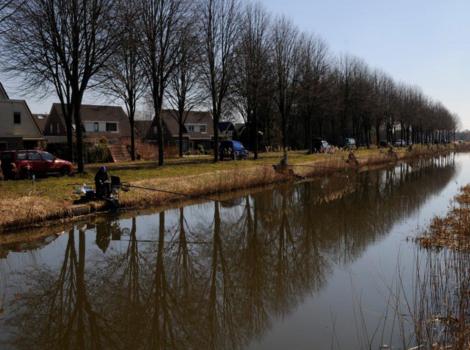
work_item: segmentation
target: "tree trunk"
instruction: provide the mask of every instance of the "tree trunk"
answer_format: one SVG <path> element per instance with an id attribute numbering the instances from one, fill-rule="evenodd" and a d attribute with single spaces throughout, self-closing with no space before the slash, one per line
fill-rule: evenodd
<path id="1" fill-rule="evenodd" d="M 131 160 L 134 161 L 136 160 L 135 149 L 135 125 L 134 114 L 132 111 L 131 114 L 129 117 L 131 132 Z"/>
<path id="2" fill-rule="evenodd" d="M 73 108 L 70 103 L 66 103 L 62 97 L 61 100 L 61 108 L 65 123 L 66 130 L 67 146 L 66 156 L 68 161 L 74 162 L 73 143 L 73 126 L 72 128 L 73 120 Z"/>
<path id="3" fill-rule="evenodd" d="M 180 110 L 178 118 L 179 129 L 179 133 L 178 137 L 179 141 L 179 157 L 182 158 L 183 156 L 183 126 L 184 128 L 183 122 L 183 118 Z"/>
<path id="4" fill-rule="evenodd" d="M 258 159 L 258 155 L 259 149 L 258 150 L 259 144 L 259 135 L 258 124 L 257 115 L 257 111 L 256 109 L 253 116 L 254 130 L 255 134 L 254 141 L 255 139 L 254 150 L 254 159 L 256 160 Z"/>
<path id="5" fill-rule="evenodd" d="M 73 114 L 75 121 L 76 128 L 77 162 L 77 169 L 78 173 L 84 173 L 84 164 L 83 141 L 83 135 L 81 117 L 80 113 L 81 105 L 81 98 L 75 98 L 73 105 Z"/>
<path id="6" fill-rule="evenodd" d="M 380 121 L 377 120 L 375 125 L 376 137 L 376 143 L 377 147 L 380 147 Z"/>
<path id="7" fill-rule="evenodd" d="M 164 163 L 164 145 L 163 126 L 161 116 L 162 99 L 155 93 L 154 94 L 153 98 L 154 104 L 154 108 L 155 118 L 157 129 L 157 133 L 158 155 L 158 165 L 163 167 Z M 154 83 L 155 87 L 156 83 Z"/>
<path id="8" fill-rule="evenodd" d="M 66 126 L 67 148 L 67 158 L 70 162 L 74 162 L 73 149 L 73 129 L 71 120 L 70 116 L 64 116 L 64 118 Z"/>
<path id="9" fill-rule="evenodd" d="M 308 126 L 308 130 L 307 135 L 308 133 L 307 140 L 307 145 L 308 151 L 310 154 L 313 153 L 313 121 L 310 115 L 308 119 L 309 121 Z"/>
<path id="10" fill-rule="evenodd" d="M 164 148 L 163 129 L 160 111 L 156 111 L 157 134 L 158 148 L 158 165 L 163 167 L 164 163 Z"/>
<path id="11" fill-rule="evenodd" d="M 213 119 L 214 139 L 214 162 L 218 162 L 219 158 L 219 147 L 218 143 L 219 137 L 218 129 L 219 117 L 218 112 L 213 114 Z"/>

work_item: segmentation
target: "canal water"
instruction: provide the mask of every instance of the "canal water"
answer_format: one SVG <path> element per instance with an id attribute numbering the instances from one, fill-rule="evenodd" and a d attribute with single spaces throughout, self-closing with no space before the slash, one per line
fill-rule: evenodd
<path id="1" fill-rule="evenodd" d="M 465 153 L 451 156 L 400 164 L 385 169 L 341 174 L 292 185 L 282 185 L 227 200 L 190 205 L 161 212 L 96 217 L 74 225 L 60 233 L 56 228 L 39 240 L 0 246 L 0 349 L 300 349 L 402 349 L 413 345 L 413 328 L 400 296 L 413 295 L 416 262 L 421 253 L 412 239 L 426 228 L 433 216 L 447 212 L 451 199 L 461 186 L 470 182 L 470 156 Z"/>

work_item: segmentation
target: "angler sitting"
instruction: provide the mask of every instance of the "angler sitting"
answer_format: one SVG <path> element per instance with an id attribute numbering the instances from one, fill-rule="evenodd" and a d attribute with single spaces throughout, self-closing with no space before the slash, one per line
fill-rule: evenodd
<path id="1" fill-rule="evenodd" d="M 101 166 L 95 176 L 95 192 L 96 198 L 103 199 L 103 198 L 107 198 L 110 196 L 111 192 L 109 177 L 106 166 Z"/>

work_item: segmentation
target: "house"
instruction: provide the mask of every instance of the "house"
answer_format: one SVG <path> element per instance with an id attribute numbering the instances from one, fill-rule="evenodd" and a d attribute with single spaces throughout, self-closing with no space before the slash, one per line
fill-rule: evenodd
<path id="1" fill-rule="evenodd" d="M 196 111 L 192 111 L 187 113 L 186 119 L 184 124 L 183 139 L 183 152 L 204 151 L 212 149 L 214 132 L 213 125 L 213 120 L 210 112 Z M 176 111 L 170 110 L 163 110 L 161 116 L 163 124 L 164 140 L 166 146 L 178 148 L 179 143 L 179 127 L 176 116 Z M 157 127 L 155 119 L 151 121 L 136 121 L 136 129 L 139 136 L 145 143 L 157 143 Z"/>
<path id="2" fill-rule="evenodd" d="M 83 105 L 81 107 L 81 114 L 84 142 L 93 144 L 105 140 L 108 144 L 130 143 L 130 137 L 131 135 L 129 122 L 126 114 L 120 106 Z M 54 143 L 66 143 L 66 127 L 60 103 L 53 103 L 51 110 L 44 127 L 44 135 L 47 139 L 49 144 Z M 75 131 L 75 125 L 73 122 L 73 128 Z"/>
<path id="3" fill-rule="evenodd" d="M 48 114 L 33 114 L 33 118 L 43 134 L 44 134 L 44 130 L 49 116 Z"/>
<path id="4" fill-rule="evenodd" d="M 223 122 L 219 122 L 218 126 L 219 132 L 219 139 L 222 140 L 236 140 L 241 141 L 241 139 L 245 134 L 246 128 L 246 124 L 244 123 L 234 123 L 230 121 L 221 121 Z"/>
<path id="5" fill-rule="evenodd" d="M 236 136 L 236 131 L 235 126 L 232 122 L 228 121 L 218 122 L 219 135 L 219 139 L 222 140 L 233 140 Z"/>
<path id="6" fill-rule="evenodd" d="M 81 105 L 81 115 L 83 135 L 83 142 L 87 145 L 94 145 L 100 143 L 106 143 L 114 161 L 125 161 L 130 160 L 130 154 L 128 150 L 130 144 L 131 132 L 128 118 L 121 106 Z M 43 131 L 48 143 L 48 149 L 52 152 L 59 154 L 65 150 L 64 146 L 67 142 L 67 137 L 65 120 L 63 114 L 61 104 L 54 103 L 48 116 L 44 126 Z M 72 123 L 72 128 L 74 132 L 73 137 L 75 141 L 75 123 Z"/>
<path id="7" fill-rule="evenodd" d="M 1 83 L 0 85 L 0 150 L 19 149 L 30 149 L 44 147 L 44 142 L 45 140 L 38 125 L 35 120 L 25 100 L 20 100 L 10 99 Z"/>

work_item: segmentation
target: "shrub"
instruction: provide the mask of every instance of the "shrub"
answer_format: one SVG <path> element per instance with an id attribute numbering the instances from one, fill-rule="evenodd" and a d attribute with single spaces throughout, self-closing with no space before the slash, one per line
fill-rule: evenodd
<path id="1" fill-rule="evenodd" d="M 110 150 L 109 150 L 106 142 L 101 142 L 87 147 L 87 159 L 88 163 L 104 163 L 111 162 L 113 161 L 112 156 Z"/>

